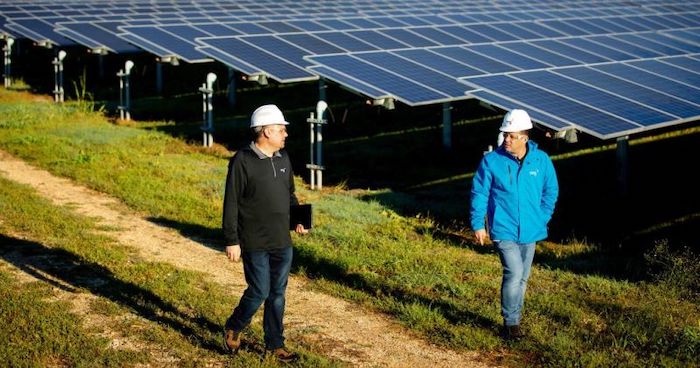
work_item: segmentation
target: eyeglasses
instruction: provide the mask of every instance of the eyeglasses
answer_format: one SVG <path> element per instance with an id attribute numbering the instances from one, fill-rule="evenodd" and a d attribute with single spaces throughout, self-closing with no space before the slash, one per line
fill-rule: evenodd
<path id="1" fill-rule="evenodd" d="M 503 136 L 504 140 L 508 138 L 509 138 L 512 140 L 522 140 L 526 138 L 527 136 L 522 134 L 510 133 L 505 133 L 504 131 Z"/>
<path id="2" fill-rule="evenodd" d="M 272 128 L 267 128 L 271 131 L 275 132 L 279 134 L 283 134 L 287 133 L 287 129 L 285 128 L 276 128 L 278 129 Z"/>

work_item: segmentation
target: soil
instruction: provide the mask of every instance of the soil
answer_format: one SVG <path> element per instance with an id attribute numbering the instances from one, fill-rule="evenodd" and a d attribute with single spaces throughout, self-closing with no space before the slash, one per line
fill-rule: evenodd
<path id="1" fill-rule="evenodd" d="M 345 362 L 352 367 L 494 367 L 484 353 L 452 350 L 432 344 L 385 315 L 328 295 L 310 290 L 304 278 L 291 276 L 289 281 L 285 319 L 285 329 L 290 348 L 296 344 L 303 345 L 315 352 Z M 79 214 L 97 219 L 100 225 L 109 226 L 109 234 L 121 243 L 137 249 L 141 256 L 154 261 L 165 262 L 179 268 L 204 273 L 210 280 L 226 287 L 235 295 L 241 295 L 246 286 L 241 263 L 230 262 L 223 252 L 214 250 L 212 246 L 185 237 L 173 230 L 155 224 L 114 198 L 79 185 L 67 179 L 55 176 L 44 170 L 35 168 L 3 151 L 0 151 L 0 174 L 11 180 L 28 185 L 58 206 L 68 206 Z M 109 321 L 101 321 L 89 316 L 87 303 L 96 297 L 89 294 L 71 298 L 72 291 L 57 288 L 57 298 L 72 301 L 74 312 L 84 317 L 87 325 L 102 329 L 102 335 L 111 338 L 115 347 L 140 344 L 109 330 Z M 145 350 L 153 353 L 155 362 L 172 362 L 171 358 L 154 348 Z M 37 277 L 15 268 L 14 273 L 23 273 L 24 280 Z M 254 323 L 260 323 L 259 313 Z"/>

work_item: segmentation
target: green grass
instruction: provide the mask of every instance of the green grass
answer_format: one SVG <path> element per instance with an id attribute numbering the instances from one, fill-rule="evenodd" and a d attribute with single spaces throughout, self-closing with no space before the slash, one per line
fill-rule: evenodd
<path id="1" fill-rule="evenodd" d="M 0 257 L 19 268 L 60 281 L 70 292 L 88 292 L 100 298 L 91 305 L 90 313 L 103 316 L 119 316 L 131 313 L 143 318 L 141 322 L 131 319 L 115 318 L 119 323 L 110 324 L 110 328 L 158 351 L 165 351 L 179 360 L 178 366 L 203 367 L 215 362 L 233 367 L 276 367 L 280 365 L 270 359 L 263 360 L 254 352 L 243 352 L 235 358 L 229 358 L 220 350 L 221 326 L 238 298 L 198 273 L 180 270 L 168 264 L 155 262 L 140 258 L 133 249 L 119 244 L 107 236 L 97 234 L 100 228 L 90 219 L 76 215 L 67 208 L 57 207 L 33 193 L 31 189 L 0 178 Z M 120 351 L 109 348 L 107 339 L 95 337 L 100 332 L 80 327 L 80 317 L 69 313 L 66 303 L 47 300 L 52 284 L 36 283 L 19 288 L 5 270 L 0 270 L 0 304 L 3 323 L 0 332 L 6 344 L 0 344 L 0 354 L 10 366 L 44 366 L 62 362 L 69 366 L 119 366 L 149 363 L 159 365 L 146 352 Z M 303 358 L 297 366 L 328 367 L 338 365 L 312 353 L 301 350 Z M 251 335 L 261 339 L 260 328 L 251 327 Z M 12 235 L 18 233 L 29 238 L 20 239 Z M 13 257 L 17 252 L 24 257 Z"/>
<path id="2" fill-rule="evenodd" d="M 315 229 L 308 237 L 296 237 L 294 272 L 312 279 L 312 287 L 388 314 L 425 337 L 449 348 L 482 350 L 487 356 L 524 366 L 664 366 L 677 367 L 697 365 L 700 348 L 700 310 L 697 297 L 668 288 L 680 271 L 667 272 L 652 281 L 633 281 L 629 278 L 608 275 L 626 270 L 597 246 L 574 241 L 561 244 L 549 242 L 539 248 L 529 288 L 524 323 L 530 337 L 518 343 L 505 343 L 497 336 L 501 322 L 498 303 L 501 270 L 498 258 L 490 247 L 474 245 L 469 235 L 415 212 L 405 217 L 403 209 L 420 206 L 415 194 L 392 191 L 348 191 L 333 187 L 322 194 L 307 191 L 299 184 L 299 196 L 315 205 Z M 162 133 L 109 124 L 103 117 L 64 107 L 38 103 L 2 102 L 7 91 L 0 94 L 0 147 L 32 163 L 114 196 L 156 220 L 188 234 L 212 238 L 218 238 L 227 154 L 200 150 Z M 185 290 L 200 282 L 197 276 L 139 259 L 137 265 L 119 264 L 108 270 L 133 287 L 162 297 L 163 274 L 175 274 Z M 194 316 L 206 316 L 210 322 L 222 321 L 221 304 L 232 305 L 233 299 L 209 299 L 195 291 L 193 296 L 184 291 L 166 297 L 170 305 L 194 305 L 195 315 L 173 315 L 179 324 L 195 331 L 204 345 L 214 337 L 206 328 L 187 320 Z M 589 167 L 601 159 L 595 154 L 563 157 L 557 163 L 567 175 L 570 166 Z M 449 206 L 461 206 L 438 185 L 423 187 L 420 198 L 434 198 Z M 35 221 L 51 233 L 68 226 L 61 220 L 65 213 L 52 220 Z M 110 252 L 88 245 L 91 250 L 70 248 L 76 254 Z M 105 268 L 112 258 L 89 259 Z M 691 279 L 685 285 L 698 285 Z M 172 333 L 183 333 L 181 327 Z"/>

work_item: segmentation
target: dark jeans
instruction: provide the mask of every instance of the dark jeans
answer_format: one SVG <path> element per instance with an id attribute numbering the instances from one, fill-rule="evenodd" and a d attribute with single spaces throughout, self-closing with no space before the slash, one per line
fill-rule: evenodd
<path id="1" fill-rule="evenodd" d="M 283 325 L 283 318 L 285 306 L 285 293 L 292 261 L 292 246 L 286 248 L 266 251 L 251 251 L 242 253 L 242 257 L 246 282 L 248 286 L 233 313 L 226 322 L 226 328 L 236 331 L 241 331 L 250 324 L 252 318 L 262 303 L 265 302 L 263 320 L 264 336 L 266 349 L 271 350 L 284 346 Z"/>

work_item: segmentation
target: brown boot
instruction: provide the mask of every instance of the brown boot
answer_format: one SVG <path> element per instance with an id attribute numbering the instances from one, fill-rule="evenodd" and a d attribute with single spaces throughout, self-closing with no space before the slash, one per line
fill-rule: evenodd
<path id="1" fill-rule="evenodd" d="M 229 329 L 224 329 L 223 341 L 224 349 L 231 354 L 236 354 L 241 346 L 241 337 L 242 333 Z"/>
<path id="2" fill-rule="evenodd" d="M 267 352 L 276 358 L 280 361 L 286 363 L 294 362 L 294 361 L 298 360 L 299 356 L 295 353 L 288 350 L 284 347 L 281 347 Z"/>

